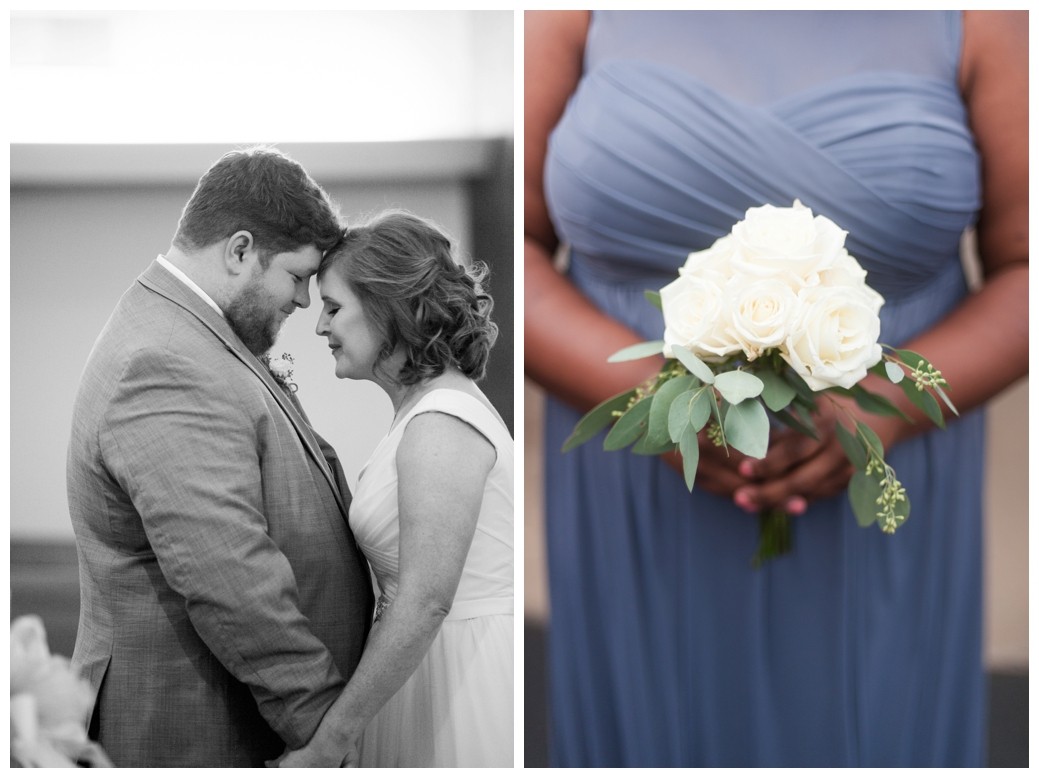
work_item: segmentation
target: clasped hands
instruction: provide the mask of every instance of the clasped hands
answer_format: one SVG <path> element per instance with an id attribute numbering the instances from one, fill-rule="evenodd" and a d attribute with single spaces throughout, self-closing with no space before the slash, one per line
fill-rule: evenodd
<path id="1" fill-rule="evenodd" d="M 854 471 L 836 437 L 835 427 L 839 415 L 846 427 L 864 416 L 852 402 L 841 398 L 822 398 L 813 418 L 819 437 L 815 439 L 787 428 L 771 430 L 768 451 L 763 460 L 747 457 L 731 447 L 727 450 L 708 441 L 705 432 L 700 435 L 700 455 L 695 487 L 730 499 L 740 508 L 754 514 L 766 509 L 780 509 L 791 515 L 803 514 L 811 502 L 839 494 L 846 488 Z M 890 420 L 871 416 L 868 422 L 887 448 L 897 437 L 896 425 Z M 679 454 L 665 454 L 665 460 L 681 473 L 683 464 Z"/>
<path id="2" fill-rule="evenodd" d="M 296 750 L 287 750 L 278 759 L 267 763 L 268 767 L 288 768 L 301 767 L 313 767 L 350 768 L 359 766 L 359 757 L 356 740 L 351 742 L 346 749 L 344 754 L 344 746 L 330 743 L 319 743 L 320 737 L 315 737 L 305 746 Z"/>

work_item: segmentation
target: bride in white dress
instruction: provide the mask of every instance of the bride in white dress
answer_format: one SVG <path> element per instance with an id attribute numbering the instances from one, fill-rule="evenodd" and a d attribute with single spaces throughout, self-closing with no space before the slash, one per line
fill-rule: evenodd
<path id="1" fill-rule="evenodd" d="M 433 226 L 410 214 L 393 210 L 363 226 L 346 230 L 342 242 L 324 258 L 317 280 L 324 305 L 316 331 L 329 339 L 338 377 L 374 381 L 389 395 L 396 413 L 389 431 L 362 471 L 350 510 L 350 525 L 375 574 L 380 594 L 376 618 L 359 666 L 305 748 L 285 756 L 279 766 L 337 766 L 343 763 L 377 767 L 432 766 L 513 766 L 513 440 L 501 418 L 477 386 L 498 330 L 489 318 L 492 302 L 480 285 L 483 265 L 469 271 L 453 259 L 449 240 Z"/>

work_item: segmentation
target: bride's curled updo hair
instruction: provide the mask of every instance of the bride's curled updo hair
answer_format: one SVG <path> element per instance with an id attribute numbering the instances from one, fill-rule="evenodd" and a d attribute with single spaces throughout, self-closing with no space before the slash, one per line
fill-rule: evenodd
<path id="1" fill-rule="evenodd" d="M 475 261 L 469 269 L 454 258 L 450 239 L 433 224 L 403 210 L 385 211 L 361 226 L 346 228 L 339 242 L 324 256 L 317 277 L 330 271 L 339 274 L 359 299 L 366 316 L 385 341 L 375 360 L 374 370 L 400 346 L 406 358 L 401 371 L 390 380 L 406 386 L 441 375 L 448 366 L 454 366 L 471 379 L 483 379 L 489 354 L 499 330 L 490 318 L 494 301 L 481 285 L 488 272 L 486 264 Z"/>

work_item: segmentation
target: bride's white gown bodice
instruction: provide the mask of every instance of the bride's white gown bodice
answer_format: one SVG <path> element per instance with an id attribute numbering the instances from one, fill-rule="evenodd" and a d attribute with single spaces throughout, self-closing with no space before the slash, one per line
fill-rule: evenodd
<path id="1" fill-rule="evenodd" d="M 399 529 L 396 452 L 408 422 L 420 413 L 437 412 L 452 415 L 471 425 L 495 447 L 496 459 L 488 477 L 476 529 L 451 610 L 421 665 L 367 728 L 361 750 L 361 766 L 513 766 L 513 495 L 514 443 L 508 431 L 490 409 L 473 395 L 454 389 L 435 389 L 422 398 L 389 432 L 374 451 L 361 473 L 350 510 L 350 526 L 374 573 L 382 599 L 391 603 L 396 595 L 399 576 Z"/>

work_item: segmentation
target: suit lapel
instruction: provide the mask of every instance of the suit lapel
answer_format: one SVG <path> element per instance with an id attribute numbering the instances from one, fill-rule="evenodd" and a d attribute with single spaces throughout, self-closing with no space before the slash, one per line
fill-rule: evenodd
<path id="1" fill-rule="evenodd" d="M 185 309 L 193 315 L 208 329 L 248 368 L 261 380 L 290 421 L 307 450 L 328 482 L 344 518 L 348 516 L 347 508 L 335 476 L 323 452 L 318 438 L 311 428 L 296 398 L 291 396 L 278 384 L 270 373 L 242 343 L 225 319 L 157 262 L 153 263 L 137 280 L 145 287 Z"/>

